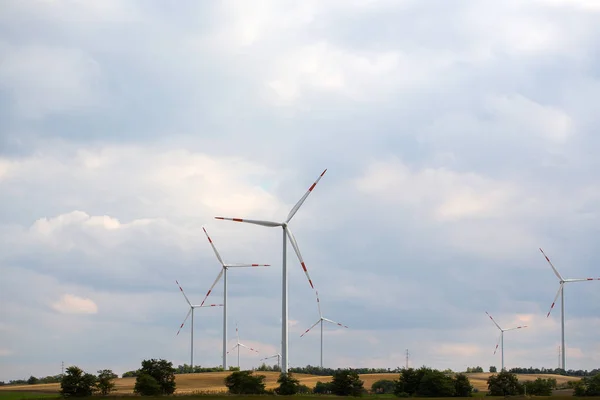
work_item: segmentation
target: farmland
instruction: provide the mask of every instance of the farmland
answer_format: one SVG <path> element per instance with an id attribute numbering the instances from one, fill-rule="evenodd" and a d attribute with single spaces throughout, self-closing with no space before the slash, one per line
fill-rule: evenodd
<path id="1" fill-rule="evenodd" d="M 176 374 L 177 394 L 191 394 L 195 392 L 216 393 L 226 392 L 223 380 L 231 372 L 213 372 L 209 373 L 189 374 Z M 57 393 L 60 389 L 60 383 L 48 384 L 9 386 L 0 387 L 0 393 L 5 392 L 42 393 L 48 394 Z M 559 385 L 571 381 L 576 381 L 580 378 L 557 375 L 517 374 L 520 381 L 534 380 L 539 377 L 547 378 L 554 377 Z M 375 381 L 383 379 L 393 380 L 398 378 L 399 374 L 395 373 L 387 374 L 361 374 L 360 378 L 364 381 L 365 388 L 370 388 Z M 487 391 L 487 380 L 491 373 L 473 373 L 467 374 L 473 386 L 481 391 Z M 115 380 L 116 386 L 116 394 L 132 394 L 135 378 L 119 378 Z M 318 381 L 326 382 L 330 381 L 332 377 L 304 374 L 293 374 L 303 384 L 313 388 Z M 266 388 L 273 388 L 277 387 L 278 372 L 256 372 L 266 376 Z M 0 400 L 13 400 L 5 397 L 0 395 Z"/>

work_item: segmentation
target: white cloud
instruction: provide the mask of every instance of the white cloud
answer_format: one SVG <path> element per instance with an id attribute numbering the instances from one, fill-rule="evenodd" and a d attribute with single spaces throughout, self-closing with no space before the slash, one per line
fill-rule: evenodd
<path id="1" fill-rule="evenodd" d="M 52 308 L 57 311 L 64 314 L 95 314 L 98 312 L 98 308 L 94 301 L 90 299 L 86 298 L 79 297 L 71 294 L 65 294 L 61 296 L 60 300 L 52 304 Z"/>

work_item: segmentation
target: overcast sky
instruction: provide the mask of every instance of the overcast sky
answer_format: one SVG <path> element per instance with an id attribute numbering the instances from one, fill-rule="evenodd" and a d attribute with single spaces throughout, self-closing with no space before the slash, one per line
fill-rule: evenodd
<path id="1" fill-rule="evenodd" d="M 271 263 L 271 268 L 230 271 L 230 347 L 235 344 L 235 320 L 240 324 L 240 341 L 259 350 L 260 354 L 241 353 L 242 368 L 260 365 L 259 358 L 279 352 L 281 292 L 281 230 L 214 220 L 216 215 L 281 221 L 325 167 L 328 171 L 290 224 L 320 295 L 324 315 L 351 328 L 325 327 L 325 365 L 332 367 L 394 367 L 404 365 L 404 351 L 409 348 L 411 365 L 463 370 L 468 366 L 500 366 L 500 353 L 492 354 L 500 332 L 484 314 L 487 310 L 502 327 L 531 326 L 505 335 L 506 366 L 557 367 L 560 338 L 560 306 L 545 318 L 560 285 L 538 249 L 542 247 L 565 277 L 600 277 L 598 255 L 600 183 L 600 6 L 596 0 L 436 0 L 185 1 L 2 1 L 0 20 L 0 381 L 60 373 L 61 360 L 91 372 L 107 367 L 119 373 L 139 367 L 142 359 L 165 358 L 177 365 L 189 362 L 189 324 L 175 336 L 188 308 L 174 281 L 180 282 L 193 302 L 200 302 L 221 268 L 200 228 L 205 225 L 226 262 Z M 567 369 L 600 368 L 600 281 L 566 285 Z M 315 296 L 290 248 L 290 366 L 319 365 L 319 332 L 299 335 L 318 319 Z M 207 367 L 221 364 L 221 309 L 200 309 L 196 315 L 196 363 Z M 210 300 L 219 303 L 224 289 L 219 283 Z"/>

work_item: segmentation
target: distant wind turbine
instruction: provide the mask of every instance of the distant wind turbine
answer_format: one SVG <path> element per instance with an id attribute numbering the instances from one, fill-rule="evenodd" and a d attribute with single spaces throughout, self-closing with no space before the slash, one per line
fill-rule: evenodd
<path id="1" fill-rule="evenodd" d="M 237 364 L 238 370 L 240 367 L 240 347 L 243 347 L 249 350 L 254 352 L 259 353 L 258 351 L 241 343 L 239 340 L 239 335 L 237 323 L 236 324 L 236 336 L 237 342 L 236 344 L 228 353 L 232 351 L 237 348 Z"/>
<path id="2" fill-rule="evenodd" d="M 281 369 L 280 358 L 281 360 L 281 355 L 282 354 L 278 353 L 273 355 L 272 356 L 266 357 L 260 360 L 261 361 L 262 361 L 277 357 L 277 364 L 280 369 Z"/>
<path id="3" fill-rule="evenodd" d="M 308 279 L 310 285 L 314 290 L 314 286 L 308 272 L 304 261 L 301 255 L 297 242 L 288 225 L 291 220 L 323 176 L 327 170 L 324 170 L 313 184 L 309 188 L 307 192 L 302 197 L 291 210 L 284 222 L 278 222 L 237 218 L 219 217 L 214 217 L 219 220 L 226 220 L 253 224 L 268 227 L 281 227 L 283 231 L 282 284 L 282 364 L 281 368 L 283 373 L 287 373 L 289 364 L 288 359 L 288 285 L 287 256 L 286 249 L 287 239 L 289 239 L 292 246 Z"/>
<path id="4" fill-rule="evenodd" d="M 217 259 L 221 265 L 221 270 L 216 279 L 208 291 L 201 304 L 202 306 L 222 276 L 223 278 L 223 285 L 224 289 L 223 294 L 223 345 L 222 349 L 223 365 L 223 369 L 227 371 L 227 308 L 227 294 L 228 290 L 227 281 L 227 274 L 228 268 L 249 267 L 269 266 L 269 264 L 253 264 L 249 263 L 243 264 L 228 264 L 224 263 L 211 238 L 204 227 L 203 228 L 204 232 L 215 254 Z"/>
<path id="5" fill-rule="evenodd" d="M 547 315 L 548 318 L 552 310 L 559 295 L 561 295 L 561 325 L 562 363 L 562 369 L 566 371 L 566 358 L 565 335 L 565 328 L 564 324 L 565 322 L 564 299 L 564 287 L 565 283 L 579 282 L 586 281 L 600 280 L 600 278 L 586 278 L 564 279 L 557 270 L 541 248 L 540 249 L 541 253 L 543 254 L 547 261 L 550 265 L 553 271 L 559 280 L 559 288 L 553 302 Z"/>
<path id="6" fill-rule="evenodd" d="M 323 321 L 342 327 L 347 328 L 349 327 L 337 322 L 336 322 L 324 317 L 321 312 L 320 304 L 320 300 L 318 295 L 318 291 L 315 290 L 316 295 L 319 314 L 319 320 L 304 332 L 301 336 L 302 337 L 318 324 L 320 323 L 320 332 L 321 336 L 320 341 L 321 341 L 320 356 L 320 362 L 321 370 L 323 367 Z"/>
<path id="7" fill-rule="evenodd" d="M 223 304 L 198 305 L 192 305 L 182 288 L 176 279 L 176 282 L 179 288 L 190 308 L 183 322 L 180 326 L 177 332 L 178 336 L 185 323 L 191 314 L 192 319 L 191 320 L 191 334 L 190 365 L 193 371 L 193 355 L 194 333 L 194 309 L 197 308 L 214 307 L 223 306 Z"/>
<path id="8" fill-rule="evenodd" d="M 498 347 L 498 344 L 501 343 L 501 347 L 502 361 L 501 371 L 504 371 L 504 345 L 503 336 L 504 332 L 519 329 L 525 328 L 528 326 L 520 326 L 512 328 L 506 329 L 501 328 L 487 311 L 485 312 L 488 316 L 500 331 L 501 333 L 498 342 L 495 348 L 494 353 L 495 355 Z"/>

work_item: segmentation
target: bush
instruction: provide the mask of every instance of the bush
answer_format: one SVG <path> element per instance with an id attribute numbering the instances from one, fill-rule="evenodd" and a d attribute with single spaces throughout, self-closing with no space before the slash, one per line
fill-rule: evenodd
<path id="1" fill-rule="evenodd" d="M 225 384 L 231 394 L 263 394 L 265 391 L 265 375 L 252 375 L 252 371 L 236 371 L 225 378 Z"/>
<path id="2" fill-rule="evenodd" d="M 35 384 L 39 383 L 39 382 L 38 378 L 37 378 L 33 376 L 29 376 L 31 377 L 27 380 L 27 384 Z"/>
<path id="3" fill-rule="evenodd" d="M 315 394 L 331 394 L 332 392 L 332 383 L 330 382 L 325 383 L 318 380 L 313 390 L 314 395 Z"/>
<path id="4" fill-rule="evenodd" d="M 583 377 L 580 381 L 573 383 L 574 391 L 574 396 L 600 396 L 600 373 L 590 377 Z"/>
<path id="5" fill-rule="evenodd" d="M 522 386 L 518 381 L 517 375 L 509 372 L 503 371 L 495 375 L 493 375 L 488 378 L 488 395 L 493 396 L 513 396 L 522 393 Z"/>
<path id="6" fill-rule="evenodd" d="M 96 384 L 96 376 L 85 372 L 76 366 L 71 366 L 66 369 L 66 372 L 61 381 L 61 395 L 65 397 L 88 397 L 92 395 L 95 390 Z"/>
<path id="7" fill-rule="evenodd" d="M 473 391 L 473 387 L 470 382 L 467 376 L 463 374 L 458 374 L 454 376 L 455 397 L 470 397 Z"/>
<path id="8" fill-rule="evenodd" d="M 277 381 L 279 383 L 279 387 L 275 389 L 275 393 L 281 395 L 294 395 L 298 393 L 299 389 L 299 381 L 293 377 L 291 372 L 286 373 L 281 373 Z"/>
<path id="9" fill-rule="evenodd" d="M 101 395 L 107 395 L 114 390 L 115 386 L 114 379 L 116 379 L 117 375 L 113 373 L 113 371 L 109 369 L 103 370 L 98 370 L 98 378 L 96 386 Z"/>
<path id="10" fill-rule="evenodd" d="M 489 372 L 492 373 L 497 373 L 497 367 L 495 366 L 490 366 L 489 368 Z"/>
<path id="11" fill-rule="evenodd" d="M 432 397 L 466 397 L 471 396 L 473 389 L 467 376 L 463 374 L 458 374 L 454 376 L 447 372 L 443 372 L 425 367 L 422 367 L 416 370 L 411 368 L 402 370 L 399 379 L 395 383 L 395 387 L 394 394 L 399 397 L 415 396 Z"/>
<path id="12" fill-rule="evenodd" d="M 455 383 L 452 377 L 446 375 L 440 371 L 434 370 L 430 370 L 425 373 L 420 381 L 417 393 L 419 396 L 428 397 L 450 397 L 455 396 Z"/>
<path id="13" fill-rule="evenodd" d="M 544 378 L 537 378 L 536 380 L 524 382 L 522 385 L 524 387 L 526 395 L 545 396 L 551 396 L 553 389 L 555 389 L 557 385 L 556 379 L 552 378 L 542 379 Z"/>
<path id="14" fill-rule="evenodd" d="M 146 377 L 140 378 L 144 375 L 147 375 L 153 378 L 159 386 L 160 390 L 159 394 L 168 395 L 174 393 L 176 387 L 174 369 L 171 362 L 161 359 L 160 360 L 152 359 L 150 360 L 143 360 L 141 369 L 138 371 L 138 375 L 136 378 L 136 385 L 140 390 L 135 392 L 144 395 L 156 395 L 154 394 L 149 394 L 155 390 L 154 386 L 150 380 Z M 148 389 L 148 393 L 144 391 Z"/>
<path id="15" fill-rule="evenodd" d="M 371 387 L 371 391 L 372 393 L 383 394 L 390 394 L 394 393 L 396 385 L 396 381 L 383 379 L 377 381 L 373 383 Z"/>
<path id="16" fill-rule="evenodd" d="M 302 384 L 301 383 L 298 387 L 298 394 L 310 394 L 312 391 L 312 389 L 306 385 Z"/>
<path id="17" fill-rule="evenodd" d="M 134 392 L 143 396 L 157 396 L 161 395 L 162 390 L 160 385 L 156 379 L 150 375 L 146 373 L 139 373 L 136 378 L 136 381 L 134 387 Z"/>
<path id="18" fill-rule="evenodd" d="M 343 369 L 335 372 L 331 383 L 331 390 L 333 394 L 340 396 L 361 396 L 363 393 L 363 381 L 361 381 L 357 372 L 353 370 L 349 369 Z"/>

